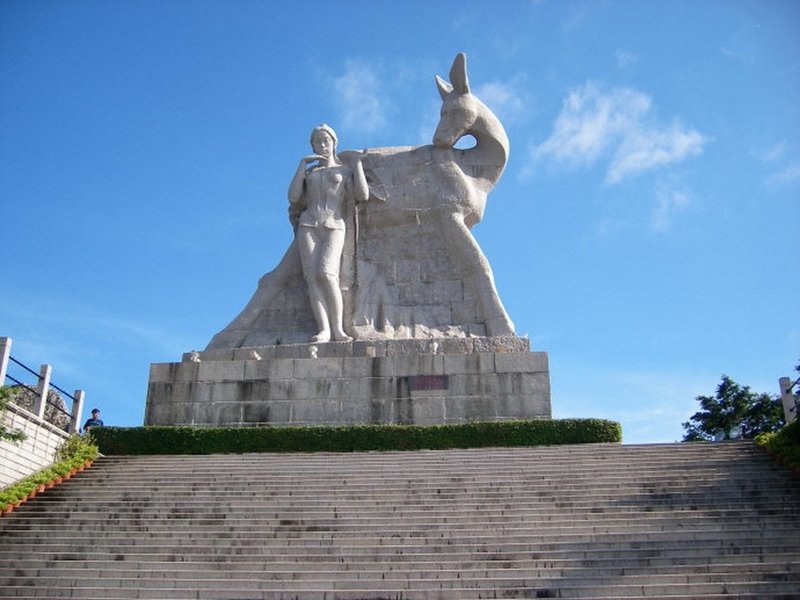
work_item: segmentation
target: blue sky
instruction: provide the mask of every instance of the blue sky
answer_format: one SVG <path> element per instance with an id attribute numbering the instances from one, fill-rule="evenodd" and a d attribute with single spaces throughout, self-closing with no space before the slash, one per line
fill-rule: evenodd
<path id="1" fill-rule="evenodd" d="M 625 442 L 668 442 L 682 438 L 682 425 L 697 408 L 696 395 L 712 394 L 723 373 L 759 392 L 777 393 L 777 378 L 788 375 L 800 357 L 800 242 L 800 4 L 791 1 L 393 2 L 24 1 L 0 0 L 0 217 L 4 236 L 0 334 L 14 338 L 13 356 L 33 366 L 52 363 L 54 383 L 68 390 L 82 387 L 110 425 L 141 425 L 150 363 L 178 361 L 183 352 L 201 348 L 244 307 L 261 275 L 275 266 L 292 238 L 286 215 L 286 189 L 313 126 L 324 120 L 338 131 L 341 149 L 430 143 L 440 107 L 433 75 L 446 76 L 455 53 L 466 52 L 473 91 L 501 116 L 511 140 L 511 160 L 474 232 L 493 265 L 499 292 L 520 334 L 530 335 L 533 348 L 550 353 L 553 416 L 603 417 L 622 421 Z"/>

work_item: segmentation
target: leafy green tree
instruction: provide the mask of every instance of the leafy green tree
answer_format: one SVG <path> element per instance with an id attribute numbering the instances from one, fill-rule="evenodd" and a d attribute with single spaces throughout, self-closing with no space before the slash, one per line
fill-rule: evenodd
<path id="1" fill-rule="evenodd" d="M 0 440 L 15 442 L 23 441 L 26 437 L 22 431 L 9 429 L 0 422 Z M 11 390 L 7 387 L 2 386 L 0 389 L 0 413 L 4 412 L 12 396 Z"/>
<path id="2" fill-rule="evenodd" d="M 693 415 L 688 422 L 682 424 L 685 430 L 684 441 L 712 441 L 720 433 L 727 437 L 734 427 L 741 429 L 741 437 L 752 438 L 759 434 L 777 430 L 785 424 L 782 403 L 779 397 L 752 392 L 748 386 L 742 386 L 724 374 L 714 396 L 699 396 L 695 399 L 700 403 L 701 410 Z"/>

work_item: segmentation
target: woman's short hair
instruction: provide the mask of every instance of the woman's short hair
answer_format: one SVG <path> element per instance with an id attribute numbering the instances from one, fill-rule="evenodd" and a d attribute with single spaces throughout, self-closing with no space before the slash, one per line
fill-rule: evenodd
<path id="1" fill-rule="evenodd" d="M 338 146 L 338 138 L 334 130 L 328 125 L 323 123 L 314 128 L 311 133 L 310 141 L 313 145 L 313 140 L 314 134 L 320 131 L 325 132 L 333 141 L 334 147 Z"/>

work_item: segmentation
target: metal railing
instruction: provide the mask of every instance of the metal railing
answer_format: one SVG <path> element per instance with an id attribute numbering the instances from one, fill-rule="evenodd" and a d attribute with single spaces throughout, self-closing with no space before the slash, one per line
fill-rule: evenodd
<path id="1" fill-rule="evenodd" d="M 8 337 L 0 337 L 0 384 L 5 385 L 7 379 L 11 381 L 20 389 L 27 390 L 26 395 L 33 395 L 33 401 L 29 411 L 40 419 L 45 420 L 71 433 L 78 432 L 85 395 L 84 390 L 76 390 L 73 395 L 51 382 L 52 367 L 48 365 L 42 365 L 38 373 L 20 361 L 10 355 L 12 339 Z M 8 373 L 9 362 L 36 377 L 36 386 L 28 385 Z M 62 399 L 67 398 L 72 401 L 71 412 L 50 398 L 51 390 L 57 391 Z M 53 413 L 63 415 L 61 419 L 54 417 Z M 45 411 L 49 406 L 51 411 Z"/>

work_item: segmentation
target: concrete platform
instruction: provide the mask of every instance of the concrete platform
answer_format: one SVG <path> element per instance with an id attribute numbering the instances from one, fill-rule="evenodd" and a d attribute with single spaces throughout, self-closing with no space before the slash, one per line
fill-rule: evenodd
<path id="1" fill-rule="evenodd" d="M 365 423 L 435 424 L 551 417 L 548 357 L 545 352 L 531 352 L 527 338 L 505 337 L 362 341 L 315 344 L 295 344 L 186 353 L 180 363 L 151 364 L 145 425 L 250 426 L 269 424 L 274 426 L 343 425 Z"/>

